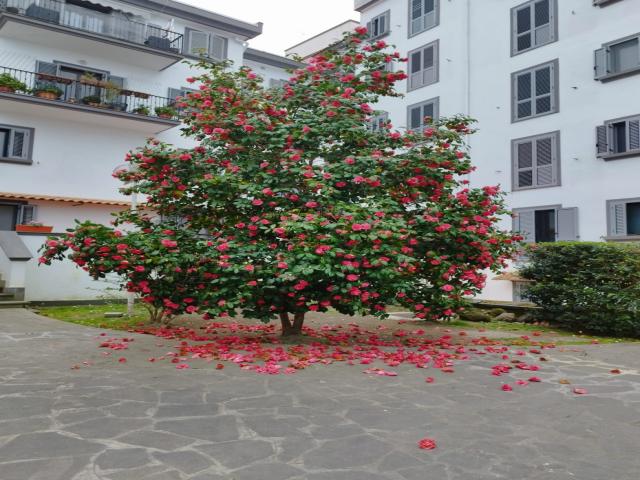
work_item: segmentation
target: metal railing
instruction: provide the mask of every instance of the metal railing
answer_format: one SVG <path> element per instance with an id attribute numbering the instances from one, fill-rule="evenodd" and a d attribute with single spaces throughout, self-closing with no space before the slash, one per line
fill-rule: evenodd
<path id="1" fill-rule="evenodd" d="M 178 53 L 182 52 L 183 35 L 179 33 L 154 25 L 131 20 L 127 13 L 106 7 L 104 12 L 89 9 L 61 0 L 0 0 L 0 12 L 6 12 L 36 19 L 41 21 L 122 40 L 164 51 Z"/>
<path id="2" fill-rule="evenodd" d="M 167 119 L 178 120 L 178 111 L 174 108 L 175 100 L 170 98 L 156 96 L 119 87 L 108 80 L 104 81 L 89 77 L 85 79 L 73 79 L 51 74 L 32 72 L 0 66 L 0 92 L 42 98 L 55 102 L 84 105 L 93 108 L 127 113 L 133 115 L 141 115 Z M 13 88 L 3 87 L 2 75 L 7 75 L 24 84 Z"/>

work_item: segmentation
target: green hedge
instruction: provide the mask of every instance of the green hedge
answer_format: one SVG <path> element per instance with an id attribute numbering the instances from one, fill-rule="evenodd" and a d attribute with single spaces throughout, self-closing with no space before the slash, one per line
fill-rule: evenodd
<path id="1" fill-rule="evenodd" d="M 520 271 L 523 277 L 534 281 L 527 293 L 531 300 L 543 308 L 541 314 L 547 320 L 573 330 L 627 337 L 640 337 L 640 245 L 587 242 L 558 242 L 531 246 L 528 253 L 530 263 Z"/>

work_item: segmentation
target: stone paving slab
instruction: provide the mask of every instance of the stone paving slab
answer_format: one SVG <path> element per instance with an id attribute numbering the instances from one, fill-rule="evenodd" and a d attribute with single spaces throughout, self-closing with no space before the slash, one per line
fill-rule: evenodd
<path id="1" fill-rule="evenodd" d="M 215 371 L 215 365 L 193 362 L 191 369 L 177 371 L 172 363 L 149 363 L 146 358 L 167 352 L 173 343 L 138 334 L 129 350 L 122 353 L 128 362 L 118 363 L 119 351 L 108 357 L 97 347 L 99 330 L 68 324 L 16 309 L 0 311 L 0 480 L 458 480 L 638 480 L 640 469 L 640 347 L 633 345 L 599 345 L 558 349 L 545 355 L 548 359 L 539 375 L 544 382 L 503 393 L 499 385 L 516 377 L 492 377 L 488 370 L 495 359 L 479 357 L 458 364 L 451 375 L 400 365 L 397 378 L 362 375 L 362 367 L 339 364 L 310 368 L 291 376 L 262 376 L 233 367 Z M 417 449 L 417 441 L 428 436 L 437 440 L 438 448 L 430 452 Z M 573 395 L 572 387 L 587 388 L 589 395 Z M 437 379 L 432 385 L 423 382 L 428 373 Z M 612 368 L 622 369 L 623 375 L 610 375 Z M 558 383 L 569 378 L 571 385 Z"/>

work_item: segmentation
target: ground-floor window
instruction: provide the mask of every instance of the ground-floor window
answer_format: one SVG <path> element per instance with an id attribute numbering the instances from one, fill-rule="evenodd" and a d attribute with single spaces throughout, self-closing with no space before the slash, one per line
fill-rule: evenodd
<path id="1" fill-rule="evenodd" d="M 612 237 L 616 237 L 640 235 L 640 198 L 624 199 L 608 201 L 608 207 L 607 211 L 608 219 L 608 235 Z"/>
<path id="2" fill-rule="evenodd" d="M 518 208 L 513 210 L 513 228 L 514 232 L 519 232 L 524 238 L 525 242 L 530 243 L 553 242 L 559 240 L 576 240 L 579 238 L 578 231 L 578 215 L 577 208 L 573 207 L 569 208 L 564 208 L 560 206 Z"/>

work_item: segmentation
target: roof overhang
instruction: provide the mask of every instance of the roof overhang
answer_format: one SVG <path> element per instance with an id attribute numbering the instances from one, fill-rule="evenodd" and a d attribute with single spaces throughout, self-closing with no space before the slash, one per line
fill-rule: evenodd
<path id="1" fill-rule="evenodd" d="M 118 0 L 122 3 L 129 4 L 140 8 L 154 11 L 165 15 L 172 16 L 240 35 L 248 39 L 253 38 L 261 34 L 263 25 L 262 22 L 254 23 L 246 22 L 182 3 L 172 0 Z"/>
<path id="2" fill-rule="evenodd" d="M 361 12 L 374 5 L 375 4 L 380 2 L 380 0 L 354 0 L 354 10 Z"/>
<path id="3" fill-rule="evenodd" d="M 268 65 L 285 69 L 296 69 L 301 68 L 306 65 L 289 58 L 263 51 L 250 48 L 247 48 L 244 53 L 244 59 Z"/>
<path id="4" fill-rule="evenodd" d="M 76 205 L 102 205 L 107 206 L 130 207 L 132 202 L 125 200 L 119 200 L 97 199 L 51 195 L 32 194 L 20 193 L 0 192 L 0 200 L 29 200 L 64 203 L 70 203 Z"/>

